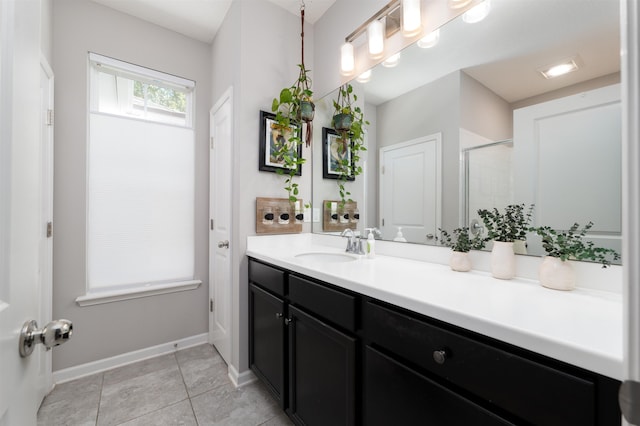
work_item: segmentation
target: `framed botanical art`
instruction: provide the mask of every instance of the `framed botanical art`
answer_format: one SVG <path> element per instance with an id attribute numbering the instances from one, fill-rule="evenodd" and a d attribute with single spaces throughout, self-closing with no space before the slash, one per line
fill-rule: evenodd
<path id="1" fill-rule="evenodd" d="M 346 177 L 346 180 L 352 181 L 356 179 L 353 175 L 353 162 L 351 152 L 351 143 L 342 139 L 340 135 L 333 129 L 323 127 L 322 133 L 323 159 L 323 178 L 328 179 L 339 179 L 343 173 L 344 167 L 344 160 L 347 160 L 347 164 L 350 164 L 349 173 Z"/>
<path id="2" fill-rule="evenodd" d="M 262 171 L 276 172 L 279 168 L 288 173 L 289 169 L 285 164 L 284 156 L 281 151 L 282 144 L 290 144 L 289 139 L 296 133 L 300 135 L 301 128 L 299 124 L 293 124 L 287 129 L 283 129 L 278 125 L 274 114 L 260 110 L 259 165 L 259 170 Z M 297 158 L 302 158 L 302 144 L 298 143 L 296 147 L 291 147 L 289 152 L 293 153 L 293 149 L 297 149 Z M 301 166 L 298 164 L 296 175 L 301 176 Z"/>

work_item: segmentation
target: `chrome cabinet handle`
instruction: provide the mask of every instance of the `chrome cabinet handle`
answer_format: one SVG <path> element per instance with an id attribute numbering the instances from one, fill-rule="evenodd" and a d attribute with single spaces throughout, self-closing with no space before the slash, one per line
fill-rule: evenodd
<path id="1" fill-rule="evenodd" d="M 283 317 L 283 314 L 278 312 L 278 313 L 275 314 L 276 318 L 279 319 Z"/>
<path id="2" fill-rule="evenodd" d="M 229 241 L 227 240 L 223 240 L 225 241 L 219 241 L 217 245 L 219 249 L 220 248 L 229 248 Z"/>
<path id="3" fill-rule="evenodd" d="M 289 324 L 293 323 L 293 318 L 285 318 L 284 321 L 285 325 L 289 325 Z"/>
<path id="4" fill-rule="evenodd" d="M 433 352 L 433 358 L 436 363 L 441 365 L 444 364 L 447 358 L 447 354 L 445 350 L 437 350 Z"/>

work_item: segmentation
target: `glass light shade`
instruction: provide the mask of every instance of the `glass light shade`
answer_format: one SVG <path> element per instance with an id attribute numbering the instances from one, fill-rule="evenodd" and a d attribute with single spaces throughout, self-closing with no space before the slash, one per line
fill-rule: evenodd
<path id="1" fill-rule="evenodd" d="M 473 7 L 463 14 L 463 21 L 467 23 L 476 23 L 481 21 L 487 17 L 491 9 L 490 0 L 484 0 L 483 2 Z"/>
<path id="2" fill-rule="evenodd" d="M 397 66 L 399 62 L 400 56 L 400 52 L 396 53 L 397 54 L 392 55 L 384 61 L 382 63 L 383 66 L 390 68 Z"/>
<path id="3" fill-rule="evenodd" d="M 356 81 L 362 83 L 366 83 L 370 81 L 371 79 L 372 74 L 372 70 L 370 69 L 366 71 L 365 71 L 356 78 Z"/>
<path id="4" fill-rule="evenodd" d="M 384 51 L 384 26 L 382 22 L 378 20 L 374 20 L 368 25 L 367 29 L 367 33 L 369 53 L 372 58 L 379 58 L 383 55 Z"/>
<path id="5" fill-rule="evenodd" d="M 433 47 L 438 44 L 439 41 L 440 31 L 441 30 L 437 29 L 428 34 L 417 42 L 417 45 L 421 48 L 429 48 Z"/>
<path id="6" fill-rule="evenodd" d="M 341 73 L 344 75 L 349 75 L 353 73 L 355 65 L 354 54 L 354 49 L 353 44 L 349 42 L 345 42 L 341 47 Z"/>
<path id="7" fill-rule="evenodd" d="M 406 36 L 413 36 L 417 34 L 421 31 L 421 15 L 420 0 L 402 0 L 402 33 Z"/>

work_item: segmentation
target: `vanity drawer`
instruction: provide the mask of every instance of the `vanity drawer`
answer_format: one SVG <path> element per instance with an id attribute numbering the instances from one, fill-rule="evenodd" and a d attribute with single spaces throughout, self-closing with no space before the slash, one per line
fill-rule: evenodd
<path id="1" fill-rule="evenodd" d="M 289 300 L 293 303 L 326 319 L 331 322 L 350 331 L 355 332 L 356 297 L 346 293 L 295 275 L 289 275 Z"/>
<path id="2" fill-rule="evenodd" d="M 285 272 L 281 270 L 264 264 L 249 258 L 249 281 L 258 285 L 278 295 L 283 296 L 285 295 Z"/>
<path id="3" fill-rule="evenodd" d="M 492 405 L 507 411 L 531 424 L 567 426 L 572 425 L 588 426 L 595 424 L 596 412 L 596 388 L 593 381 L 560 370 L 440 327 L 431 323 L 425 318 L 411 316 L 393 308 L 368 301 L 364 304 L 363 327 L 367 339 L 377 346 L 383 348 L 417 368 L 427 371 L 454 385 L 466 390 Z"/>

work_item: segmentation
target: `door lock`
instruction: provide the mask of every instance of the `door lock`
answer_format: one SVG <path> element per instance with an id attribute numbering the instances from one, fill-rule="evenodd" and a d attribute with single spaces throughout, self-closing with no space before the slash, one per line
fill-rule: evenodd
<path id="1" fill-rule="evenodd" d="M 73 330 L 73 325 L 71 321 L 62 319 L 49 322 L 46 326 L 39 330 L 36 320 L 30 320 L 24 323 L 20 334 L 19 343 L 19 352 L 21 357 L 25 357 L 30 356 L 38 342 L 41 343 L 49 350 L 54 347 L 63 344 L 71 338 Z"/>
<path id="2" fill-rule="evenodd" d="M 227 240 L 223 241 L 219 241 L 217 245 L 219 249 L 220 248 L 229 248 L 229 241 Z"/>

